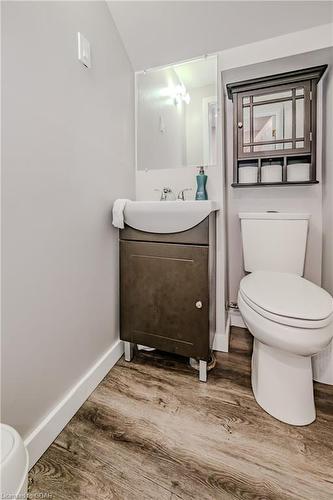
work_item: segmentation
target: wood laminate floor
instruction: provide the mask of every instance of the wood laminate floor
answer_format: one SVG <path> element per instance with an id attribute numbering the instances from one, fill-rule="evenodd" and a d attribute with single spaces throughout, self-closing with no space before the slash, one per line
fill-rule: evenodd
<path id="1" fill-rule="evenodd" d="M 44 493 L 52 495 L 52 500 L 149 499 L 157 500 L 186 499 L 291 499 L 328 500 L 333 498 L 333 387 L 315 383 L 317 420 L 307 427 L 295 427 L 279 422 L 264 412 L 255 402 L 250 385 L 251 336 L 244 330 L 234 328 L 232 334 L 231 353 L 217 353 L 217 366 L 209 375 L 208 384 L 198 383 L 196 374 L 188 365 L 186 359 L 162 353 L 137 353 L 132 363 L 126 363 L 122 358 L 109 373 L 33 468 L 29 480 L 32 499 Z"/>

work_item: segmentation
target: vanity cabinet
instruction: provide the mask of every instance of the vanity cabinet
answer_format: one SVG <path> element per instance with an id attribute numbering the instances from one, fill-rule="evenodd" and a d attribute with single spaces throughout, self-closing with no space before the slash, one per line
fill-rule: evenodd
<path id="1" fill-rule="evenodd" d="M 120 232 L 120 314 L 121 339 L 130 344 L 140 344 L 189 357 L 198 358 L 203 361 L 209 360 L 215 331 L 215 214 L 213 213 L 194 228 L 179 233 L 157 234 L 140 231 L 127 226 Z"/>
<path id="2" fill-rule="evenodd" d="M 249 185 L 273 185 L 306 184 L 317 183 L 316 172 L 316 130 L 317 84 L 328 66 L 326 65 L 243 81 L 227 84 L 228 97 L 233 101 L 234 116 L 233 121 L 234 178 L 232 186 L 237 187 Z"/>

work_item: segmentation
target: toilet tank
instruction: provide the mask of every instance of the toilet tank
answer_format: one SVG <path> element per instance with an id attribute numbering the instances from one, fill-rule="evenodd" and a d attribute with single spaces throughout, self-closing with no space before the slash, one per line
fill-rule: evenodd
<path id="1" fill-rule="evenodd" d="M 246 272 L 263 271 L 272 271 L 293 273 L 302 276 L 304 271 L 304 267 L 308 227 L 310 215 L 306 214 L 274 212 L 265 212 L 261 213 L 240 213 L 242 239 L 244 263 L 244 268 Z"/>

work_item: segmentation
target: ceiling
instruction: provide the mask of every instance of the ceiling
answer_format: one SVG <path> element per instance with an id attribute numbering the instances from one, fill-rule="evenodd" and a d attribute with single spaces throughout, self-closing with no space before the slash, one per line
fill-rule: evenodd
<path id="1" fill-rule="evenodd" d="M 139 70 L 170 63 L 237 46 L 328 23 L 333 21 L 333 2 L 328 1 L 177 1 L 108 1 L 109 7 L 134 69 Z"/>

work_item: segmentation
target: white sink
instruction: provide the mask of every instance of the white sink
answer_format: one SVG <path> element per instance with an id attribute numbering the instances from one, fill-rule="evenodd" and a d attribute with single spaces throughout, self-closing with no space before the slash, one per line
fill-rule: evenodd
<path id="1" fill-rule="evenodd" d="M 133 228 L 143 231 L 154 233 L 174 233 L 187 230 L 195 226 L 207 217 L 210 213 L 219 209 L 218 203 L 214 201 L 178 201 L 128 201 L 125 206 L 124 215 L 125 223 Z"/>

